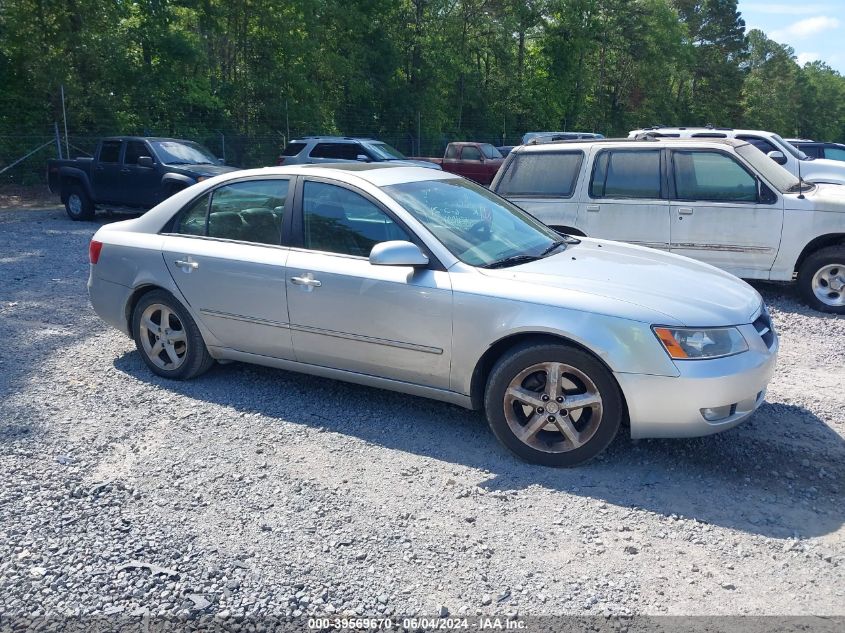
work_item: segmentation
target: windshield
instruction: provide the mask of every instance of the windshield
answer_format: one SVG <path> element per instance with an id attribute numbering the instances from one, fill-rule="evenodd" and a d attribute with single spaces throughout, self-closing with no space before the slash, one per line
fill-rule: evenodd
<path id="1" fill-rule="evenodd" d="M 498 159 L 503 158 L 502 154 L 495 147 L 490 144 L 480 144 L 480 148 L 484 156 L 489 159 Z"/>
<path id="2" fill-rule="evenodd" d="M 373 153 L 376 160 L 403 160 L 407 158 L 400 152 L 386 143 L 379 142 L 377 143 L 369 143 L 365 146 Z"/>
<path id="3" fill-rule="evenodd" d="M 798 149 L 778 135 L 773 133 L 772 139 L 776 141 L 784 150 L 794 157 L 800 160 L 804 160 L 808 159 L 807 155 L 802 151 Z"/>
<path id="4" fill-rule="evenodd" d="M 798 178 L 772 160 L 764 153 L 752 145 L 748 144 L 743 144 L 736 148 L 737 153 L 743 158 L 760 174 L 771 184 L 782 193 L 786 193 L 795 190 L 799 183 Z"/>
<path id="5" fill-rule="evenodd" d="M 151 144 L 156 154 L 163 163 L 168 164 L 217 164 L 218 160 L 208 149 L 196 143 L 187 141 L 152 141 Z"/>
<path id="6" fill-rule="evenodd" d="M 564 243 L 560 235 L 490 191 L 472 182 L 462 179 L 447 179 L 403 183 L 384 187 L 384 191 L 400 204 L 419 221 L 454 255 L 463 262 L 474 266 L 489 267 L 510 263 L 505 261 L 516 257 L 514 264 L 539 258 L 552 252 L 556 245 Z"/>

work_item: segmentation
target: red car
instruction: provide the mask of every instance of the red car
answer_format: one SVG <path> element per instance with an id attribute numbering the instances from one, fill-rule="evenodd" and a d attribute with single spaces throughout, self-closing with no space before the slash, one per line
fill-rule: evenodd
<path id="1" fill-rule="evenodd" d="M 460 175 L 484 185 L 489 185 L 492 181 L 504 159 L 501 153 L 492 145 L 488 143 L 466 142 L 454 142 L 448 144 L 443 158 L 425 158 L 415 157 L 414 160 L 426 160 L 440 165 L 443 170 Z"/>

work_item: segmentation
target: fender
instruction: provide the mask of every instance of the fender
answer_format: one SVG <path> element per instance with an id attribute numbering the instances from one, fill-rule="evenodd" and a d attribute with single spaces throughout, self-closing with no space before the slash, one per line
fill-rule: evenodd
<path id="1" fill-rule="evenodd" d="M 83 187 L 87 195 L 92 201 L 96 200 L 91 185 L 88 173 L 81 169 L 76 167 L 65 166 L 61 166 L 59 170 L 60 191 L 60 195 L 63 201 L 66 199 L 66 182 L 71 181 L 79 182 Z"/>

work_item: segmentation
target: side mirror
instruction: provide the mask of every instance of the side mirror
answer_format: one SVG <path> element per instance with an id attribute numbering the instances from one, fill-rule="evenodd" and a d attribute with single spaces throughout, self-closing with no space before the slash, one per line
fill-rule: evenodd
<path id="1" fill-rule="evenodd" d="M 771 151 L 767 153 L 767 156 L 780 165 L 784 165 L 787 161 L 786 156 L 782 152 L 778 151 Z"/>
<path id="2" fill-rule="evenodd" d="M 356 156 L 356 160 L 362 162 L 370 162 L 370 158 L 367 156 L 363 154 L 359 154 Z"/>
<path id="3" fill-rule="evenodd" d="M 148 156 L 139 156 L 137 160 L 137 166 L 147 168 L 153 168 L 154 164 L 152 157 Z"/>
<path id="4" fill-rule="evenodd" d="M 397 240 L 378 243 L 373 247 L 369 256 L 369 261 L 372 265 L 395 266 L 406 266 L 419 267 L 428 265 L 429 261 L 428 257 L 422 252 L 418 246 L 410 242 Z"/>

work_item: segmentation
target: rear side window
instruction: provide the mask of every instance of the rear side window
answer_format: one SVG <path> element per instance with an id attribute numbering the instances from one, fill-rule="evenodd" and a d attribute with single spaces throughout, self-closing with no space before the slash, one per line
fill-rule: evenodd
<path id="1" fill-rule="evenodd" d="M 506 196 L 571 197 L 573 193 L 583 159 L 583 152 L 533 152 L 515 154 L 508 165 L 497 187 L 497 193 Z"/>
<path id="2" fill-rule="evenodd" d="M 366 154 L 363 149 L 355 143 L 319 143 L 310 151 L 310 157 L 315 158 L 322 158 L 348 160 L 356 160 L 359 154 Z"/>
<path id="3" fill-rule="evenodd" d="M 757 180 L 736 161 L 728 155 L 716 152 L 694 151 L 674 151 L 673 158 L 676 198 L 683 200 L 724 201 L 753 202 L 757 200 Z"/>
<path id="4" fill-rule="evenodd" d="M 696 133 L 691 135 L 692 138 L 726 138 L 728 135 L 721 133 L 713 133 L 710 132 L 706 133 Z"/>
<path id="5" fill-rule="evenodd" d="M 181 212 L 174 232 L 185 235 L 191 235 L 204 236 L 206 233 L 206 223 L 209 198 L 209 194 L 206 194 L 201 197 L 190 204 Z"/>
<path id="6" fill-rule="evenodd" d="M 289 180 L 260 180 L 248 182 L 242 182 L 220 187 L 214 191 L 208 218 L 208 236 L 260 244 L 279 245 L 281 241 L 282 222 L 288 191 Z"/>
<path id="7" fill-rule="evenodd" d="M 481 153 L 477 147 L 473 146 L 464 146 L 462 150 L 461 157 L 462 160 L 475 161 L 481 161 Z"/>
<path id="8" fill-rule="evenodd" d="M 305 148 L 306 144 L 299 142 L 292 142 L 287 145 L 283 150 L 282 155 L 287 156 L 294 156 L 298 154 Z"/>
<path id="9" fill-rule="evenodd" d="M 832 147 L 826 147 L 824 150 L 825 158 L 835 160 L 841 161 L 845 161 L 845 149 Z"/>
<path id="10" fill-rule="evenodd" d="M 608 150 L 600 153 L 596 160 L 590 187 L 590 197 L 595 198 L 621 198 L 660 199 L 661 192 L 660 150 Z"/>
<path id="11" fill-rule="evenodd" d="M 121 141 L 104 141 L 101 146 L 99 157 L 99 162 L 114 163 L 119 162 L 119 158 L 121 145 Z"/>
<path id="12" fill-rule="evenodd" d="M 448 145 L 444 157 L 444 158 L 451 159 L 457 158 L 458 151 L 457 150 L 457 146 L 453 145 Z"/>

